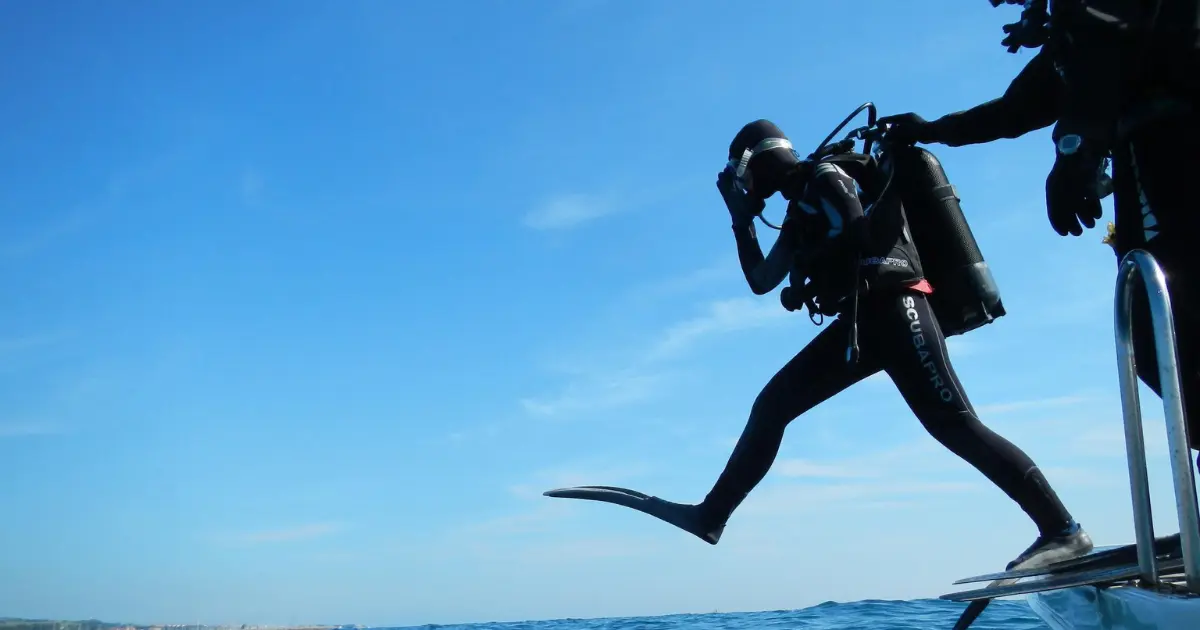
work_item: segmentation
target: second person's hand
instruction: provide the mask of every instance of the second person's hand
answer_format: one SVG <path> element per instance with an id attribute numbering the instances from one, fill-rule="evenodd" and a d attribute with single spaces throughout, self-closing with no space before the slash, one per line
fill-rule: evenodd
<path id="1" fill-rule="evenodd" d="M 935 141 L 932 125 L 921 116 L 911 112 L 882 117 L 878 119 L 877 124 L 889 126 L 886 133 L 886 138 L 890 141 L 903 145 L 914 145 L 918 143 L 931 143 Z"/>

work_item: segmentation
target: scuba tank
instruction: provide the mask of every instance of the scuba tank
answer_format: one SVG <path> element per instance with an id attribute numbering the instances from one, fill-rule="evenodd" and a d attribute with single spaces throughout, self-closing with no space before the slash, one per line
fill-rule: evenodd
<path id="1" fill-rule="evenodd" d="M 962 211 L 956 189 L 951 185 L 939 160 L 925 148 L 911 146 L 889 146 L 880 157 L 894 168 L 892 182 L 905 210 L 912 239 L 916 247 L 926 278 L 934 289 L 928 300 L 946 337 L 962 334 L 989 323 L 1006 314 L 997 285 Z"/>

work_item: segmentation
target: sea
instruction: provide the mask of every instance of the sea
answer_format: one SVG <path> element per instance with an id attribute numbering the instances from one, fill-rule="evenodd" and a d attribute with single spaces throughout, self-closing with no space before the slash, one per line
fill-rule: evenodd
<path id="1" fill-rule="evenodd" d="M 846 603 L 829 602 L 804 609 L 740 613 L 685 614 L 649 617 L 582 619 L 568 619 L 541 621 L 419 626 L 423 630 L 772 630 L 843 630 L 950 630 L 967 604 L 962 603 L 926 599 L 903 601 L 868 600 Z M 1048 626 L 1038 618 L 1023 600 L 995 600 L 971 626 L 971 630 L 1050 630 Z"/>

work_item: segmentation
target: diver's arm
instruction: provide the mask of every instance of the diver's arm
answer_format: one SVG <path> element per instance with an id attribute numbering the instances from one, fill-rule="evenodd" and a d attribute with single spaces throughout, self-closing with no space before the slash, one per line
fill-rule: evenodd
<path id="1" fill-rule="evenodd" d="M 955 147 L 989 142 L 1003 138 L 1013 139 L 1030 132 L 1050 126 L 1058 119 L 1063 87 L 1050 55 L 1043 50 L 1035 55 L 1012 82 L 1002 96 L 969 109 L 946 115 L 930 123 L 933 141 Z"/>
<path id="2" fill-rule="evenodd" d="M 780 233 L 767 256 L 763 256 L 760 244 L 758 243 L 753 223 L 733 227 L 741 267 L 747 282 L 753 293 L 757 295 L 764 295 L 775 289 L 787 276 L 791 268 L 793 257 L 792 243 L 794 242 L 791 222 L 785 220 Z"/>
<path id="3" fill-rule="evenodd" d="M 1053 133 L 1055 141 L 1063 136 L 1073 134 L 1082 138 L 1087 149 L 1101 154 L 1110 148 L 1115 136 L 1117 123 L 1130 96 L 1123 93 L 1136 83 L 1138 74 L 1144 72 L 1145 65 L 1162 63 L 1169 60 L 1154 59 L 1145 54 L 1150 50 L 1150 40 L 1156 37 L 1165 38 L 1166 33 L 1155 33 L 1150 22 L 1131 22 L 1126 33 L 1114 28 L 1108 21 L 1121 19 L 1088 9 L 1073 15 L 1069 27 L 1071 35 L 1069 45 L 1072 62 L 1066 65 L 1065 90 L 1062 101 L 1061 113 Z"/>

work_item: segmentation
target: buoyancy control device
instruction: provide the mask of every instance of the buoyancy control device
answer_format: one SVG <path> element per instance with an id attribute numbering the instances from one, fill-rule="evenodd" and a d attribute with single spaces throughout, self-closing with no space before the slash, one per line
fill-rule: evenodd
<path id="1" fill-rule="evenodd" d="M 865 141 L 860 157 L 873 156 L 882 174 L 880 190 L 870 195 L 875 199 L 869 206 L 868 215 L 878 206 L 889 204 L 894 195 L 899 199 L 924 277 L 934 289 L 928 299 L 945 337 L 963 334 L 990 323 L 1006 314 L 998 287 L 962 210 L 956 188 L 950 182 L 938 158 L 927 149 L 888 142 L 886 130 L 877 124 L 877 112 L 874 103 L 868 102 L 861 105 L 837 126 L 805 161 L 811 162 L 853 152 L 857 140 Z M 842 141 L 832 142 L 833 138 L 864 110 L 868 112 L 868 125 L 850 131 Z M 857 326 L 852 331 L 851 347 L 857 346 Z M 856 320 L 857 302 L 855 298 L 851 318 Z M 759 219 L 768 226 L 778 229 L 759 214 Z"/>

